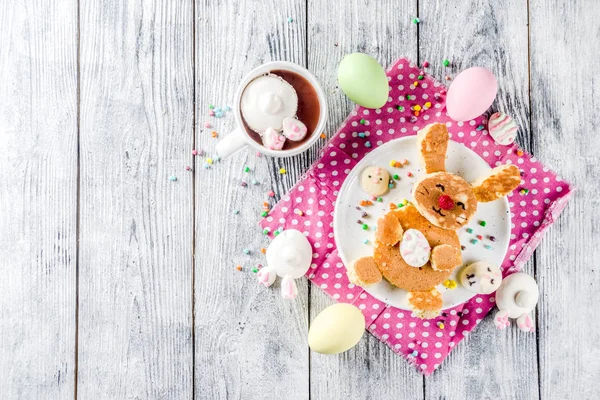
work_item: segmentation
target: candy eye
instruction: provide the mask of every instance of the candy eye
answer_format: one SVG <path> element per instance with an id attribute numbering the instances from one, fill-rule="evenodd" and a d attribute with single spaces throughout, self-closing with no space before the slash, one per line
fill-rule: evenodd
<path id="1" fill-rule="evenodd" d="M 380 177 L 379 180 L 382 181 L 384 179 Z"/>
<path id="2" fill-rule="evenodd" d="M 493 286 L 494 283 L 494 279 L 491 279 L 490 282 Z"/>
<path id="3" fill-rule="evenodd" d="M 445 187 L 441 184 L 436 184 L 436 187 L 441 188 L 439 189 L 443 192 L 445 191 Z"/>
<path id="4" fill-rule="evenodd" d="M 371 179 L 373 177 L 370 175 L 368 175 L 368 178 Z"/>
<path id="5" fill-rule="evenodd" d="M 488 272 L 492 272 L 490 268 L 489 267 L 487 268 Z"/>
<path id="6" fill-rule="evenodd" d="M 462 207 L 463 210 L 466 210 L 464 203 L 460 202 L 457 202 L 456 205 Z"/>

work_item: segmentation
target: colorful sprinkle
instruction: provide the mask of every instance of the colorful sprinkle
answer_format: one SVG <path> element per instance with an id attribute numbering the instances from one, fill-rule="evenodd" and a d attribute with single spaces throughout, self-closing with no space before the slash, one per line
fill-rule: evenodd
<path id="1" fill-rule="evenodd" d="M 211 109 L 211 110 L 215 108 L 214 105 L 210 104 L 209 105 L 209 109 Z"/>
<path id="2" fill-rule="evenodd" d="M 321 133 L 320 138 L 325 139 L 327 137 L 325 133 Z"/>
<path id="3" fill-rule="evenodd" d="M 380 197 L 379 197 L 375 200 L 378 202 L 382 202 L 384 200 Z"/>
<path id="4" fill-rule="evenodd" d="M 294 214 L 301 216 L 305 215 L 304 214 L 304 212 L 298 209 L 295 209 L 294 212 Z"/>
<path id="5" fill-rule="evenodd" d="M 407 172 L 407 176 L 410 177 L 414 176 L 413 175 L 412 172 L 408 171 L 410 172 Z"/>
<path id="6" fill-rule="evenodd" d="M 262 153 L 261 153 L 257 151 L 255 154 L 256 157 L 262 157 Z"/>
<path id="7" fill-rule="evenodd" d="M 366 141 L 365 143 L 365 147 L 370 148 L 371 146 L 371 145 L 370 141 Z"/>
<path id="8" fill-rule="evenodd" d="M 362 227 L 363 230 L 368 230 L 369 228 L 368 224 L 363 224 Z"/>
<path id="9" fill-rule="evenodd" d="M 270 231 L 270 230 L 269 228 L 265 228 L 264 230 L 263 228 L 263 233 L 264 235 L 268 235 Z"/>
<path id="10" fill-rule="evenodd" d="M 363 242 L 363 244 L 368 244 L 369 243 L 368 239 L 364 239 Z"/>
<path id="11" fill-rule="evenodd" d="M 248 249 L 243 249 L 243 253 L 247 255 L 250 254 L 250 250 Z"/>
<path id="12" fill-rule="evenodd" d="M 361 119 L 360 122 L 360 124 L 364 124 L 363 125 L 366 123 L 365 119 Z"/>
<path id="13" fill-rule="evenodd" d="M 414 357 L 417 357 L 418 356 L 418 352 L 415 350 L 414 350 L 411 355 Z"/>
<path id="14" fill-rule="evenodd" d="M 217 107 L 213 110 L 216 112 L 222 112 L 222 111 L 221 107 Z"/>
<path id="15" fill-rule="evenodd" d="M 211 126 L 212 125 L 208 122 L 205 122 L 204 127 L 206 128 L 210 128 Z"/>
<path id="16" fill-rule="evenodd" d="M 427 102 L 423 105 L 427 108 L 431 108 L 432 105 L 431 102 Z"/>
<path id="17" fill-rule="evenodd" d="M 490 245 L 486 244 L 485 246 L 484 244 L 484 248 L 489 249 L 487 250 L 491 250 L 494 248 Z"/>
<path id="18" fill-rule="evenodd" d="M 237 215 L 241 212 L 238 210 L 234 210 L 233 213 L 235 215 Z"/>
<path id="19" fill-rule="evenodd" d="M 217 111 L 219 112 L 215 112 L 215 117 L 220 118 L 224 115 L 223 114 L 222 111 Z"/>
<path id="20" fill-rule="evenodd" d="M 455 280 L 451 279 L 448 279 L 443 282 L 443 286 L 451 290 L 456 288 L 457 287 L 457 283 Z"/>
<path id="21" fill-rule="evenodd" d="M 398 112 L 399 111 L 404 111 L 404 107 L 399 105 L 397 107 Z"/>
<path id="22" fill-rule="evenodd" d="M 473 229 L 471 228 L 466 228 L 466 232 L 470 233 L 471 235 L 473 233 Z"/>
<path id="23" fill-rule="evenodd" d="M 478 240 L 476 239 L 472 239 L 470 240 L 471 244 L 475 244 L 478 243 Z"/>
<path id="24" fill-rule="evenodd" d="M 249 185 L 244 181 L 243 181 L 239 184 L 243 187 L 247 187 Z"/>
<path id="25" fill-rule="evenodd" d="M 419 80 L 423 80 L 424 78 L 424 76 L 423 75 L 419 75 L 417 79 Z"/>
<path id="26" fill-rule="evenodd" d="M 400 161 L 396 161 L 394 165 L 394 167 L 399 168 L 403 165 L 402 164 Z"/>
<path id="27" fill-rule="evenodd" d="M 282 174 L 286 174 L 287 172 L 285 168 L 280 168 L 279 173 Z"/>
<path id="28" fill-rule="evenodd" d="M 268 215 L 268 211 L 264 211 L 261 213 L 261 217 L 267 217 Z"/>
<path id="29" fill-rule="evenodd" d="M 364 207 L 365 206 L 371 206 L 373 203 L 371 201 L 367 200 L 361 200 L 359 204 L 359 205 Z"/>
<path id="30" fill-rule="evenodd" d="M 444 329 L 445 326 L 444 323 L 440 322 L 438 322 L 437 325 L 439 329 Z"/>
<path id="31" fill-rule="evenodd" d="M 448 67 L 450 65 L 450 61 L 448 59 L 444 59 L 443 62 L 443 66 Z"/>
<path id="32" fill-rule="evenodd" d="M 409 201 L 405 198 L 401 200 L 401 203 L 403 206 L 408 204 Z"/>
<path id="33" fill-rule="evenodd" d="M 244 168 L 244 172 L 248 173 L 252 170 L 247 166 L 245 166 Z"/>
<path id="34" fill-rule="evenodd" d="M 365 137 L 365 133 L 363 132 L 359 132 L 358 135 L 358 137 L 363 138 Z"/>
<path id="35" fill-rule="evenodd" d="M 288 17 L 287 20 L 288 24 L 289 23 L 293 22 L 293 18 L 292 17 Z"/>
<path id="36" fill-rule="evenodd" d="M 216 131 L 212 131 L 211 134 L 211 135 L 213 138 L 217 138 L 218 136 L 218 135 Z"/>
<path id="37" fill-rule="evenodd" d="M 193 153 L 191 154 L 195 156 L 198 155 L 198 151 L 195 149 L 193 149 L 191 153 Z"/>
<path id="38" fill-rule="evenodd" d="M 478 235 L 475 237 L 479 240 L 483 240 L 483 236 L 482 235 Z"/>
<path id="39" fill-rule="evenodd" d="M 258 185 L 260 184 L 256 179 L 252 179 L 251 183 L 254 185 Z"/>
<path id="40" fill-rule="evenodd" d="M 479 220 L 479 225 L 483 227 L 487 226 L 485 225 L 487 224 L 485 220 L 481 220 L 480 222 Z"/>
<path id="41" fill-rule="evenodd" d="M 413 86 L 416 87 L 420 84 L 418 83 L 420 82 L 416 81 L 414 83 L 413 81 Z"/>
<path id="42" fill-rule="evenodd" d="M 390 160 L 389 165 L 391 166 L 389 167 L 394 167 L 396 162 L 395 160 Z"/>
<path id="43" fill-rule="evenodd" d="M 400 179 L 399 175 L 395 174 L 393 175 L 393 179 L 397 181 L 397 180 L 401 180 Z"/>
<path id="44" fill-rule="evenodd" d="M 484 125 L 480 125 L 475 129 L 478 131 L 480 131 L 484 129 Z"/>
<path id="45" fill-rule="evenodd" d="M 278 236 L 281 232 L 279 230 L 275 230 L 277 231 L 274 231 L 273 235 L 276 236 Z"/>
<path id="46" fill-rule="evenodd" d="M 253 268 L 252 271 L 253 273 L 257 273 L 258 272 L 258 268 Z"/>
<path id="47" fill-rule="evenodd" d="M 261 248 L 260 250 L 262 254 L 266 254 L 266 248 Z"/>
<path id="48" fill-rule="evenodd" d="M 411 108 L 415 111 L 419 111 L 421 110 L 421 106 L 420 105 L 416 105 Z"/>
<path id="49" fill-rule="evenodd" d="M 177 177 L 175 176 L 169 176 L 168 179 L 170 181 L 177 181 Z"/>
<path id="50" fill-rule="evenodd" d="M 489 240 L 492 242 L 496 242 L 496 237 L 494 236 L 489 236 Z"/>
<path id="51" fill-rule="evenodd" d="M 413 24 L 418 24 L 420 23 L 420 19 L 416 17 L 412 19 Z"/>
<path id="52" fill-rule="evenodd" d="M 362 212 L 361 216 L 362 218 L 366 218 L 370 216 L 369 215 L 367 212 Z"/>
<path id="53" fill-rule="evenodd" d="M 517 150 L 516 154 L 520 157 L 524 155 L 524 152 L 520 149 L 518 150 Z"/>
<path id="54" fill-rule="evenodd" d="M 522 195 L 527 195 L 529 192 L 529 190 L 525 188 L 522 189 L 518 192 Z"/>
<path id="55" fill-rule="evenodd" d="M 466 247 L 463 245 L 461 245 L 461 249 L 462 251 L 466 250 Z"/>
<path id="56" fill-rule="evenodd" d="M 185 169 L 186 171 L 190 171 L 193 169 L 189 166 L 186 166 Z"/>
<path id="57" fill-rule="evenodd" d="M 268 192 L 267 191 L 267 195 L 270 197 L 274 197 L 275 196 L 275 192 L 272 190 Z"/>
<path id="58" fill-rule="evenodd" d="M 402 208 L 404 205 L 405 204 L 399 203 L 397 205 L 398 208 Z"/>
<path id="59" fill-rule="evenodd" d="M 399 207 L 396 204 L 392 203 L 390 203 L 389 206 L 390 210 L 394 210 L 395 209 Z"/>
<path id="60" fill-rule="evenodd" d="M 241 271 L 242 270 L 242 266 L 238 265 L 236 266 L 236 270 Z"/>

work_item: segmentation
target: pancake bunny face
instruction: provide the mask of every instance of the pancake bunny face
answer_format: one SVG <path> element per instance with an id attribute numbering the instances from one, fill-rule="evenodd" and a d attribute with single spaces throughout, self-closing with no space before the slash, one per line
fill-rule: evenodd
<path id="1" fill-rule="evenodd" d="M 456 175 L 445 172 L 438 172 L 427 175 L 416 183 L 413 193 L 415 202 L 420 212 L 424 216 L 430 221 L 436 220 L 435 225 L 441 227 L 448 229 L 456 230 L 463 226 L 470 220 L 477 210 L 477 200 L 470 185 L 463 179 Z"/>
<path id="2" fill-rule="evenodd" d="M 488 176 L 472 185 L 466 182 L 462 177 L 445 171 L 445 160 L 449 136 L 445 124 L 436 123 L 427 126 L 418 132 L 418 145 L 421 156 L 421 161 L 427 173 L 423 178 L 416 182 L 413 190 L 414 204 L 421 214 L 434 225 L 444 229 L 456 230 L 466 225 L 477 211 L 477 203 L 492 201 L 502 197 L 514 190 L 520 183 L 520 170 L 514 165 L 505 165 L 492 169 Z"/>

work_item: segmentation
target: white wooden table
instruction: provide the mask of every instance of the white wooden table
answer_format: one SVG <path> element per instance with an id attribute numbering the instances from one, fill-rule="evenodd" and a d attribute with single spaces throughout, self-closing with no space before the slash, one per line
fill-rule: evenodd
<path id="1" fill-rule="evenodd" d="M 211 0 L 2 0 L 0 12 L 0 399 L 187 399 L 191 398 L 288 399 L 598 399 L 600 395 L 599 251 L 600 101 L 600 3 L 594 0 L 429 1 Z M 258 158 L 250 151 L 205 170 L 192 148 L 214 152 L 213 129 L 223 135 L 233 128 L 233 117 L 207 118 L 209 104 L 224 106 L 231 102 L 237 81 L 252 68 L 269 60 L 288 60 L 307 66 L 321 81 L 330 99 L 330 136 L 352 107 L 336 85 L 336 67 L 344 54 L 359 51 L 374 55 L 385 66 L 401 55 L 431 63 L 430 73 L 442 80 L 447 71 L 441 64 L 443 57 L 452 60 L 451 75 L 469 66 L 483 65 L 498 75 L 500 90 L 495 106 L 514 116 L 521 127 L 517 142 L 580 189 L 525 268 L 537 278 L 542 294 L 536 313 L 537 334 L 497 332 L 487 317 L 430 378 L 425 378 L 369 334 L 354 349 L 338 357 L 309 353 L 306 340 L 309 323 L 331 301 L 318 289 L 302 282 L 297 301 L 284 302 L 277 292 L 259 287 L 250 268 L 263 260 L 258 250 L 267 243 L 256 224 L 266 192 L 272 188 L 279 199 L 318 156 L 318 145 L 302 156 L 284 160 Z M 246 164 L 261 185 L 241 188 Z M 203 128 L 208 119 L 215 128 Z"/>

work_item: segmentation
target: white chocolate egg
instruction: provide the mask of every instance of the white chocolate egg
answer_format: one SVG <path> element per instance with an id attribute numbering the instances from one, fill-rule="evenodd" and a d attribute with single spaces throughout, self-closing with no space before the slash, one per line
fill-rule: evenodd
<path id="1" fill-rule="evenodd" d="M 269 127 L 265 131 L 261 133 L 263 144 L 266 148 L 273 150 L 280 150 L 283 148 L 285 141 L 285 137 L 273 129 Z"/>
<path id="2" fill-rule="evenodd" d="M 288 229 L 276 236 L 267 248 L 266 256 L 268 267 L 273 269 L 279 277 L 289 277 L 293 279 L 299 278 L 305 274 L 310 266 L 312 258 L 312 248 L 307 238 L 298 230 Z"/>
<path id="3" fill-rule="evenodd" d="M 313 351 L 324 354 L 336 354 L 344 352 L 352 348 L 359 342 L 365 331 L 365 319 L 361 311 L 354 305 L 343 303 L 337 303 L 326 308 L 314 319 L 310 327 L 308 335 L 308 344 Z"/>
<path id="4" fill-rule="evenodd" d="M 467 266 L 460 271 L 459 278 L 462 285 L 468 291 L 480 294 L 490 294 L 497 290 L 502 282 L 502 274 L 500 269 L 496 266 L 485 261 L 478 261 Z"/>
<path id="5" fill-rule="evenodd" d="M 384 194 L 388 191 L 389 187 L 389 182 L 390 178 L 389 174 L 385 169 L 378 167 L 366 167 L 361 174 L 360 182 L 361 184 L 361 188 L 368 194 L 372 196 L 380 196 Z"/>
<path id="6" fill-rule="evenodd" d="M 413 267 L 421 267 L 429 261 L 431 250 L 431 248 L 423 233 L 415 229 L 409 229 L 404 232 L 402 240 L 400 243 L 400 252 L 402 257 L 407 264 Z"/>
<path id="7" fill-rule="evenodd" d="M 305 124 L 297 119 L 295 118 L 287 117 L 283 119 L 283 130 L 282 134 L 288 139 L 292 141 L 300 141 L 306 136 L 307 132 L 307 128 Z"/>
<path id="8" fill-rule="evenodd" d="M 298 98 L 295 89 L 286 81 L 282 78 L 274 74 L 271 74 L 263 76 L 257 77 L 246 86 L 240 100 L 240 110 L 247 125 L 253 130 L 258 133 L 262 132 L 271 127 L 278 131 L 282 129 L 282 122 L 285 117 L 292 117 L 296 115 L 298 104 Z"/>
<path id="9" fill-rule="evenodd" d="M 513 143 L 517 135 L 518 127 L 512 118 L 503 112 L 496 112 L 490 116 L 488 124 L 488 132 L 495 142 L 501 145 L 509 145 Z"/>
<path id="10" fill-rule="evenodd" d="M 515 273 L 505 278 L 496 292 L 495 299 L 499 310 L 508 311 L 508 318 L 518 318 L 532 311 L 538 302 L 539 292 L 537 284 L 533 277 L 524 273 Z"/>

